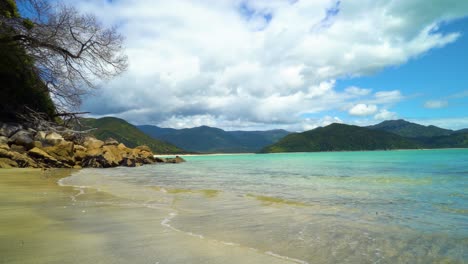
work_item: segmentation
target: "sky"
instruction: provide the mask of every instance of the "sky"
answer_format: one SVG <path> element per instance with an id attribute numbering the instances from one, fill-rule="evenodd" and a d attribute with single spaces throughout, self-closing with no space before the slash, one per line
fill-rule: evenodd
<path id="1" fill-rule="evenodd" d="M 293 131 L 302 131 L 336 122 L 361 125 L 368 125 L 391 119 L 403 119 L 428 125 L 432 124 L 446 128 L 457 129 L 468 127 L 468 0 L 308 0 L 179 0 L 167 1 L 145 0 L 67 0 L 82 12 L 93 13 L 107 26 L 116 26 L 125 38 L 125 47 L 129 60 L 129 70 L 113 80 L 101 83 L 99 88 L 83 99 L 82 111 L 91 111 L 93 117 L 112 116 L 123 118 L 134 124 L 148 124 L 166 127 L 181 128 L 205 125 L 231 130 L 263 130 L 281 128 Z"/>

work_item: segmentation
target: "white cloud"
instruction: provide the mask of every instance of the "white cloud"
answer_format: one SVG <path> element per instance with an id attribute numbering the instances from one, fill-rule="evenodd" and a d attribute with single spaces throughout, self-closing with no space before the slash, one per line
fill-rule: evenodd
<path id="1" fill-rule="evenodd" d="M 358 104 L 354 106 L 347 112 L 351 115 L 358 116 L 368 116 L 373 114 L 377 112 L 378 108 L 376 105 Z"/>
<path id="2" fill-rule="evenodd" d="M 421 0 L 378 1 L 372 0 L 357 0 L 341 1 L 341 5 L 332 0 L 297 1 L 278 0 L 270 1 L 225 0 L 215 1 L 194 1 L 190 0 L 168 1 L 132 0 L 108 1 L 68 1 L 87 12 L 93 12 L 108 25 L 117 24 L 126 39 L 126 46 L 130 64 L 129 71 L 121 77 L 103 85 L 94 97 L 86 99 L 83 108 L 99 115 L 114 114 L 135 123 L 150 123 L 176 127 L 180 125 L 206 124 L 229 127 L 266 126 L 293 124 L 300 127 L 304 120 L 300 117 L 306 113 L 326 115 L 329 110 L 345 111 L 359 103 L 366 103 L 366 115 L 375 113 L 381 104 L 394 104 L 405 98 L 399 90 L 385 91 L 366 89 L 352 86 L 340 92 L 335 86 L 335 79 L 370 74 L 392 65 L 399 65 L 432 49 L 451 43 L 459 37 L 458 33 L 441 33 L 436 29 L 440 22 L 468 15 L 468 4 L 450 1 L 430 5 Z M 336 13 L 327 16 L 327 10 L 336 7 Z"/>
<path id="3" fill-rule="evenodd" d="M 442 108 L 448 106 L 448 101 L 444 100 L 428 100 L 430 101 L 426 101 L 424 105 L 425 108 L 435 109 L 436 108 Z"/>
<path id="4" fill-rule="evenodd" d="M 397 113 L 388 111 L 389 110 L 383 109 L 382 108 L 374 117 L 374 119 L 379 120 L 394 120 L 398 118 Z"/>

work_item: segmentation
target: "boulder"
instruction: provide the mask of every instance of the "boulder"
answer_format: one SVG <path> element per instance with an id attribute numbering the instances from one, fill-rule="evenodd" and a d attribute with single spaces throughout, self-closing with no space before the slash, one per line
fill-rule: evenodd
<path id="1" fill-rule="evenodd" d="M 39 161 L 45 166 L 43 167 L 58 167 L 56 168 L 71 167 L 68 165 L 66 165 L 61 162 L 54 157 L 50 155 L 44 151 L 40 149 L 35 147 L 28 151 L 28 155 L 33 158 L 34 158 Z"/>
<path id="2" fill-rule="evenodd" d="M 45 143 L 48 145 L 52 145 L 50 146 L 56 145 L 62 141 L 64 141 L 64 138 L 59 134 L 55 132 L 50 132 L 52 133 L 48 133 L 45 138 Z"/>
<path id="3" fill-rule="evenodd" d="M 75 161 L 81 162 L 85 157 L 86 155 L 87 149 L 84 147 L 80 145 L 75 145 L 74 148 L 74 155 Z"/>
<path id="4" fill-rule="evenodd" d="M 30 149 L 34 147 L 33 142 L 33 133 L 27 130 L 19 130 L 8 139 L 8 144 L 9 142 L 10 146 L 13 144 L 21 146 L 23 146 L 27 149 Z"/>
<path id="5" fill-rule="evenodd" d="M 74 143 L 69 141 L 61 141 L 56 145 L 49 147 L 44 147 L 43 149 L 46 153 L 50 155 L 56 159 L 71 166 L 75 164 L 74 155 Z"/>
<path id="6" fill-rule="evenodd" d="M 44 141 L 46 140 L 46 134 L 47 136 L 46 132 L 43 131 L 39 131 L 35 134 L 34 139 L 34 140 L 43 142 Z"/>
<path id="7" fill-rule="evenodd" d="M 15 161 L 18 165 L 18 167 L 25 168 L 36 168 L 40 167 L 38 163 L 29 157 L 20 153 L 3 149 L 0 149 L 0 158 L 4 158 L 9 159 Z"/>
<path id="8" fill-rule="evenodd" d="M 124 150 L 127 151 L 128 149 L 123 143 L 119 143 L 121 144 L 117 144 L 119 145 L 117 146 L 120 150 Z"/>
<path id="9" fill-rule="evenodd" d="M 109 138 L 104 141 L 104 145 L 115 145 L 115 146 L 119 145 L 119 142 L 116 140 L 112 138 Z"/>
<path id="10" fill-rule="evenodd" d="M 166 160 L 166 163 L 181 163 L 186 161 L 182 158 L 178 156 L 174 157 L 176 158 L 168 158 L 164 159 Z"/>
<path id="11" fill-rule="evenodd" d="M 125 154 L 126 157 L 126 153 L 118 149 L 118 147 L 114 145 L 108 145 L 103 147 L 103 156 L 107 163 L 102 165 L 105 167 L 113 167 L 121 165 L 122 162 Z"/>
<path id="12" fill-rule="evenodd" d="M 83 167 L 100 168 L 104 168 L 103 164 L 107 163 L 102 155 L 97 155 L 99 156 L 84 156 L 86 157 L 82 160 L 81 165 Z"/>
<path id="13" fill-rule="evenodd" d="M 41 141 L 33 141 L 33 146 L 38 148 L 42 148 L 43 146 Z"/>
<path id="14" fill-rule="evenodd" d="M 13 143 L 10 147 L 10 150 L 16 152 L 23 154 L 28 150 L 23 146 L 14 144 Z"/>
<path id="15" fill-rule="evenodd" d="M 97 149 L 101 148 L 104 144 L 104 142 L 95 138 L 90 137 L 86 137 L 84 141 L 83 146 L 89 150 L 96 149 Z"/>
<path id="16" fill-rule="evenodd" d="M 13 160 L 6 158 L 0 158 L 0 168 L 14 168 L 18 167 L 18 164 Z"/>
<path id="17" fill-rule="evenodd" d="M 156 157 L 154 158 L 156 162 L 161 163 L 165 163 L 166 161 L 166 159 L 164 158 L 158 157 Z"/>
<path id="18" fill-rule="evenodd" d="M 10 148 L 8 144 L 8 138 L 4 136 L 0 136 L 0 149 L 4 149 L 9 150 Z"/>
<path id="19" fill-rule="evenodd" d="M 2 123 L 0 127 L 0 136 L 10 137 L 18 131 L 22 129 L 23 128 L 20 124 L 12 123 Z"/>
<path id="20" fill-rule="evenodd" d="M 152 151 L 149 147 L 145 145 L 143 145 L 135 147 L 135 149 L 148 152 L 152 152 Z"/>

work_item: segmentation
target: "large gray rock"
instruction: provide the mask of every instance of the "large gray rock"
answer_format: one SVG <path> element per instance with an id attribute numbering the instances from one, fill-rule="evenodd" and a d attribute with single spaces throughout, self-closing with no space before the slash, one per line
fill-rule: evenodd
<path id="1" fill-rule="evenodd" d="M 26 130 L 19 130 L 13 135 L 9 138 L 8 142 L 10 145 L 11 146 L 13 144 L 25 147 L 27 149 L 34 147 L 33 141 L 33 135 L 30 131 Z"/>
<path id="2" fill-rule="evenodd" d="M 2 123 L 0 126 L 0 136 L 10 137 L 18 131 L 22 129 L 22 127 L 20 124 L 12 123 Z"/>

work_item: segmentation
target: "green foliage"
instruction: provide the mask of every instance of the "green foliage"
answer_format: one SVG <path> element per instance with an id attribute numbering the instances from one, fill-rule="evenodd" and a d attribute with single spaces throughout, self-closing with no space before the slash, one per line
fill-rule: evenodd
<path id="1" fill-rule="evenodd" d="M 370 150 L 408 149 L 413 149 L 421 147 L 418 143 L 409 139 L 390 133 L 382 131 L 378 131 L 356 126 L 341 124 L 331 124 L 331 125 L 300 133 L 291 134 L 285 137 L 275 144 L 267 147 L 261 151 L 265 153 L 284 152 L 307 152 L 330 151 L 347 151 Z"/>
<path id="2" fill-rule="evenodd" d="M 221 129 L 205 126 L 179 130 L 166 128 L 161 128 L 154 126 L 139 126 L 138 128 L 154 138 L 163 140 L 169 142 L 186 150 L 205 153 L 227 153 L 256 152 L 265 146 L 275 142 L 280 138 L 290 133 L 284 130 L 258 131 L 225 131 Z"/>
<path id="3" fill-rule="evenodd" d="M 34 26 L 33 20 L 32 22 L 31 20 L 27 18 L 22 21 L 24 22 L 22 22 L 26 29 L 31 30 Z"/>
<path id="4" fill-rule="evenodd" d="M 184 153 L 185 151 L 171 144 L 154 139 L 142 132 L 134 126 L 122 119 L 111 117 L 105 117 L 100 119 L 86 118 L 81 119 L 82 124 L 97 129 L 91 132 L 95 137 L 101 140 L 105 140 L 110 137 L 114 138 L 118 141 L 123 143 L 127 146 L 132 148 L 141 145 L 146 145 L 151 148 L 154 153 L 162 154 L 165 153 L 169 154 L 176 153 Z"/>
<path id="5" fill-rule="evenodd" d="M 400 135 L 400 136 L 413 138 L 420 137 L 429 137 L 449 135 L 454 132 L 451 130 L 445 129 L 434 126 L 425 126 L 403 120 L 393 120 L 385 121 L 376 125 L 370 126 L 368 128 L 372 129 L 385 131 Z"/>
<path id="6" fill-rule="evenodd" d="M 28 107 L 36 111 L 46 113 L 51 119 L 55 112 L 55 107 L 51 99 L 47 88 L 37 75 L 33 70 L 33 63 L 30 57 L 26 55 L 25 51 L 20 47 L 14 44 L 8 44 L 2 43 L 0 46 L 0 84 L 2 88 L 3 96 L 0 97 L 0 120 L 15 120 L 17 113 L 24 111 L 24 107 Z"/>
<path id="7" fill-rule="evenodd" d="M 7 18 L 18 18 L 20 17 L 15 0 L 0 0 L 0 15 L 2 15 L 6 17 Z"/>
<path id="8" fill-rule="evenodd" d="M 17 113 L 21 113 L 28 107 L 38 112 L 42 112 L 52 118 L 55 113 L 55 107 L 50 97 L 47 87 L 40 79 L 34 70 L 34 61 L 28 56 L 23 48 L 14 42 L 2 41 L 0 44 L 0 85 L 3 93 L 0 97 L 0 120 L 5 121 L 16 121 L 17 117 Z M 20 17 L 14 0 L 0 0 L 0 14 L 10 18 L 13 17 Z M 10 37 L 7 32 L 0 36 L 0 39 L 7 39 Z M 25 24 L 34 24 L 29 20 L 25 20 Z M 9 30 L 4 30 L 1 32 L 6 32 Z"/>

